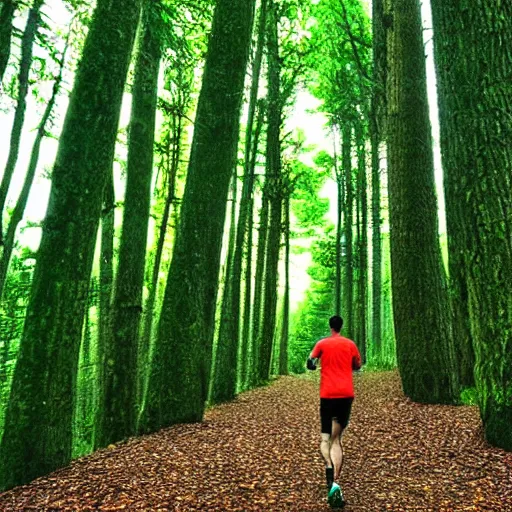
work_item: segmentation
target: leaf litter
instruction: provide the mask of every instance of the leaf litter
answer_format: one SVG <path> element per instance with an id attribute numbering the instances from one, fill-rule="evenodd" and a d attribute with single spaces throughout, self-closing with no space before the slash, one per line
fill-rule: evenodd
<path id="1" fill-rule="evenodd" d="M 25 485 L 0 494 L 0 511 L 198 511 L 276 511 L 301 512 L 329 510 L 325 497 L 324 466 L 319 451 L 318 375 L 281 377 L 269 386 L 244 393 L 232 402 L 208 410 L 203 423 L 178 425 L 101 450 L 75 461 L 69 466 Z M 351 422 L 343 438 L 345 459 L 340 483 L 347 499 L 346 512 L 375 511 L 419 511 L 430 512 L 473 511 L 512 512 L 512 454 L 489 446 L 483 439 L 481 423 L 477 407 L 424 405 L 411 402 L 402 393 L 397 372 L 375 372 L 356 375 L 356 393 Z"/>

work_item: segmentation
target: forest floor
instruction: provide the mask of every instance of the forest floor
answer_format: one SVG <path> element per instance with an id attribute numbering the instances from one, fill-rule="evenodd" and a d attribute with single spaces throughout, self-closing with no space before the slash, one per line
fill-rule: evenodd
<path id="1" fill-rule="evenodd" d="M 0 511 L 142 510 L 147 511 L 326 511 L 324 468 L 319 452 L 318 375 L 280 378 L 270 386 L 244 393 L 233 402 L 208 410 L 203 424 L 180 425 L 112 447 L 75 461 L 69 467 L 0 495 Z M 512 511 L 512 454 L 490 447 L 483 440 L 478 410 L 474 407 L 429 406 L 412 403 L 403 396 L 397 374 L 393 372 L 361 373 L 356 376 L 356 399 L 351 422 L 344 436 L 345 460 L 341 484 L 348 502 L 345 511 Z"/>

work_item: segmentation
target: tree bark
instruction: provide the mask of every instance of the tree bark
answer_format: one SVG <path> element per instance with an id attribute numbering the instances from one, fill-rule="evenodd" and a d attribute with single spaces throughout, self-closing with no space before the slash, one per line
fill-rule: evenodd
<path id="1" fill-rule="evenodd" d="M 244 177 L 241 196 L 232 269 L 229 278 L 228 293 L 223 301 L 219 338 L 219 343 L 217 350 L 223 370 L 224 387 L 214 394 L 213 401 L 218 402 L 232 399 L 236 394 L 237 372 L 237 365 L 236 361 L 240 336 L 240 309 L 242 273 L 243 247 L 247 229 L 248 219 L 252 212 L 251 199 L 254 180 L 254 169 L 251 164 L 251 158 L 254 124 L 261 70 L 267 13 L 267 0 L 263 0 L 260 5 L 257 41 L 252 70 L 252 80 L 250 92 L 245 144 Z M 246 364 L 242 359 L 241 364 L 244 373 Z M 242 358 L 246 355 L 242 349 Z M 217 377 L 221 376 L 217 372 Z"/>
<path id="2" fill-rule="evenodd" d="M 416 401 L 427 403 L 452 403 L 456 396 L 456 384 L 453 379 L 453 369 L 451 355 L 451 329 L 446 288 L 438 235 L 437 200 L 435 190 L 431 129 L 426 89 L 426 75 L 420 7 L 418 0 L 393 0 L 393 26 L 389 33 L 388 44 L 390 59 L 388 87 L 388 162 L 391 256 L 393 307 L 398 363 L 405 395 Z"/>
<path id="3" fill-rule="evenodd" d="M 267 41 L 268 69 L 268 115 L 266 161 L 266 186 L 269 197 L 270 209 L 264 288 L 263 320 L 259 345 L 259 382 L 266 382 L 270 375 L 270 368 L 276 323 L 277 294 L 279 255 L 282 230 L 282 190 L 280 136 L 281 119 L 280 76 L 277 5 L 271 0 L 269 6 Z"/>
<path id="4" fill-rule="evenodd" d="M 159 69 L 161 54 L 161 46 L 158 34 L 157 6 L 147 4 L 143 12 L 143 26 L 136 63 L 132 95 L 132 108 L 129 130 L 126 189 L 123 213 L 123 221 L 112 313 L 112 343 L 105 383 L 103 447 L 136 434 L 138 383 L 137 361 L 139 333 L 142 311 L 142 302 L 153 167 L 153 156 Z"/>
<path id="5" fill-rule="evenodd" d="M 356 128 L 356 139 L 358 158 L 358 197 L 360 214 L 359 219 L 360 228 L 358 239 L 359 264 L 358 283 L 358 305 L 359 311 L 357 328 L 359 335 L 357 341 L 361 355 L 363 364 L 366 363 L 367 353 L 367 300 L 368 278 L 368 211 L 367 190 L 365 136 L 361 120 Z"/>
<path id="6" fill-rule="evenodd" d="M 380 149 L 381 143 L 384 139 L 384 133 L 386 102 L 386 66 L 387 58 L 386 31 L 384 27 L 384 0 L 372 0 L 372 30 L 373 36 L 372 40 L 373 54 L 373 87 L 371 103 L 370 124 L 372 175 L 371 174 L 372 201 L 372 339 L 374 355 L 379 362 L 382 351 L 382 252 L 381 229 L 381 184 L 380 161 Z"/>
<path id="7" fill-rule="evenodd" d="M 67 464 L 71 458 L 72 425 L 78 356 L 92 264 L 105 183 L 112 166 L 123 91 L 140 10 L 140 0 L 99 0 L 94 14 L 71 96 L 53 172 L 51 192 L 35 269 L 28 308 L 9 400 L 7 407 L 4 433 L 0 447 L 1 472 L 0 487 L 4 489 L 20 484 Z"/>
<path id="8" fill-rule="evenodd" d="M 104 190 L 103 207 L 101 214 L 100 271 L 99 312 L 98 337 L 98 360 L 96 410 L 95 430 L 93 444 L 95 449 L 100 447 L 103 429 L 104 413 L 104 407 L 103 402 L 105 398 L 104 390 L 106 369 L 108 362 L 107 352 L 111 347 L 112 324 L 111 306 L 114 274 L 114 247 L 115 225 L 115 194 L 112 168 L 107 177 L 107 182 Z"/>
<path id="9" fill-rule="evenodd" d="M 253 278 L 252 274 L 253 246 L 254 206 L 254 181 L 259 142 L 263 125 L 264 110 L 260 102 L 258 108 L 256 126 L 253 141 L 253 147 L 251 153 L 249 195 L 246 250 L 245 271 L 244 310 L 243 314 L 242 337 L 242 388 L 252 387 L 256 381 L 255 376 L 256 365 L 255 362 L 257 359 L 255 347 L 255 340 L 251 336 L 251 320 L 252 288 Z M 255 278 L 255 290 L 257 281 Z"/>
<path id="10" fill-rule="evenodd" d="M 285 286 L 283 303 L 282 327 L 280 340 L 279 361 L 279 375 L 288 375 L 288 356 L 289 334 L 290 291 L 290 191 L 287 191 L 284 207 L 284 223 L 283 228 L 285 240 Z"/>
<path id="11" fill-rule="evenodd" d="M 0 187 L 0 250 L 3 244 L 3 224 L 2 220 L 8 192 L 18 158 L 27 102 L 26 98 L 29 88 L 29 76 L 32 60 L 33 46 L 40 23 L 40 10 L 45 0 L 34 0 L 34 3 L 29 12 L 27 23 L 21 42 L 21 56 L 20 69 L 18 79 L 18 90 L 17 103 L 13 123 L 10 140 L 9 152 Z"/>
<path id="12" fill-rule="evenodd" d="M 237 145 L 245 75 L 250 45 L 255 0 L 242 0 L 234 4 L 229 0 L 219 0 L 216 5 L 196 118 L 187 180 L 182 205 L 180 226 L 176 240 L 163 303 L 156 348 L 151 371 L 143 428 L 151 431 L 173 423 L 202 420 L 209 387 L 212 343 L 221 249 L 229 183 L 237 156 Z M 169 375 L 170 368 L 177 369 Z"/>
<path id="13" fill-rule="evenodd" d="M 176 190 L 177 176 L 182 150 L 183 126 L 183 116 L 178 113 L 173 136 L 174 142 L 172 152 L 171 162 L 169 170 L 169 182 L 162 219 L 158 231 L 157 238 L 157 242 L 149 286 L 148 298 L 144 307 L 144 313 L 143 328 L 139 346 L 139 371 L 141 383 L 141 392 L 140 401 L 144 400 L 146 395 L 148 379 L 146 368 L 150 363 L 152 359 L 153 326 L 155 314 L 160 268 L 161 268 L 165 239 L 171 215 L 171 209 L 174 205 L 176 198 Z"/>
<path id="14" fill-rule="evenodd" d="M 474 377 L 479 394 L 481 415 L 487 440 L 494 445 L 512 451 L 512 297 L 506 284 L 512 275 L 512 140 L 510 121 L 512 112 L 512 97 L 510 83 L 512 68 L 512 5 L 508 2 L 485 0 L 461 1 L 456 4 L 432 0 L 432 7 L 440 121 L 450 263 L 457 342 L 463 382 L 471 382 L 472 355 L 470 341 L 472 337 L 476 361 Z M 469 310 L 470 334 L 464 321 Z"/>
<path id="15" fill-rule="evenodd" d="M 17 1 L 13 0 L 3 0 L 0 10 L 0 89 L 10 56 L 11 43 L 13 28 L 14 13 L 17 7 Z"/>
<path id="16" fill-rule="evenodd" d="M 339 166 L 336 142 L 337 127 L 333 125 L 334 157 L 334 169 L 337 188 L 337 210 L 336 233 L 336 258 L 335 281 L 335 305 L 334 310 L 336 315 L 341 316 L 342 302 L 342 243 L 343 227 L 342 220 L 344 193 L 344 181 L 343 168 Z"/>
<path id="17" fill-rule="evenodd" d="M 236 222 L 237 168 L 236 165 L 233 171 L 231 199 L 232 203 L 228 247 L 226 258 L 226 267 L 222 299 L 219 331 L 212 374 L 212 386 L 210 399 L 211 403 L 219 403 L 233 399 L 236 393 L 238 365 L 239 318 L 232 318 L 234 314 L 238 315 L 240 311 L 233 305 L 234 297 L 234 271 L 233 266 L 235 254 L 236 233 L 237 229 Z M 238 296 L 238 309 L 239 309 L 239 294 Z"/>
<path id="18" fill-rule="evenodd" d="M 346 122 L 342 131 L 342 171 L 344 175 L 345 198 L 344 209 L 345 258 L 344 261 L 344 295 L 342 303 L 343 307 L 342 315 L 344 319 L 344 331 L 348 337 L 354 336 L 354 307 L 353 300 L 354 296 L 353 285 L 353 215 L 354 193 L 352 175 L 352 161 L 351 157 L 352 141 L 352 127 L 350 123 Z"/>

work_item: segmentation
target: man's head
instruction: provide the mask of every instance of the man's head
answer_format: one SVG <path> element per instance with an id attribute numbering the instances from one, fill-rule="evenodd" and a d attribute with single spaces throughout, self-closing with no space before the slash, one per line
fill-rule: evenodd
<path id="1" fill-rule="evenodd" d="M 332 330 L 338 333 L 341 331 L 343 324 L 343 320 L 340 316 L 334 315 L 336 316 L 332 316 L 329 320 L 329 325 Z"/>

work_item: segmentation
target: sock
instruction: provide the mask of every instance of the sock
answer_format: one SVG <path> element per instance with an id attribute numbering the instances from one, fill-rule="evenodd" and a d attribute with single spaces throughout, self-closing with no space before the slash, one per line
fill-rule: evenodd
<path id="1" fill-rule="evenodd" d="M 328 492 L 329 492 L 332 486 L 334 479 L 334 469 L 335 468 L 331 467 L 332 468 L 326 467 L 326 476 L 327 488 Z"/>

